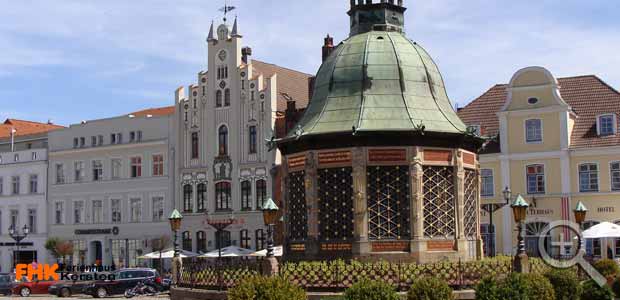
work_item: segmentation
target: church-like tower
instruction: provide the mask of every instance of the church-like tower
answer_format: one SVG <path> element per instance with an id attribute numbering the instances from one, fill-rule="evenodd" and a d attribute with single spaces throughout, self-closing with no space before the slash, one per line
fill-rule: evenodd
<path id="1" fill-rule="evenodd" d="M 482 140 L 470 134 L 453 109 L 437 65 L 422 47 L 404 36 L 404 8 L 402 1 L 351 1 L 351 36 L 329 52 L 316 76 L 312 100 L 292 133 L 277 143 L 284 156 L 285 181 L 284 185 L 286 256 L 292 259 L 317 259 L 350 257 L 371 259 L 378 258 L 425 262 L 446 259 L 477 259 L 480 255 L 478 165 L 477 152 Z"/>

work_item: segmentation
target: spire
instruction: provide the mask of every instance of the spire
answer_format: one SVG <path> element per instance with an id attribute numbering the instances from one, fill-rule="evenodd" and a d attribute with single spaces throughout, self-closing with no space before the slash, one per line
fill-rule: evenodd
<path id="1" fill-rule="evenodd" d="M 213 21 L 212 21 L 209 32 L 207 40 L 207 42 L 210 42 L 215 40 L 214 35 L 214 25 Z"/>
<path id="2" fill-rule="evenodd" d="M 241 36 L 238 32 L 238 26 L 237 17 L 235 17 L 235 18 L 231 34 L 232 37 L 241 37 Z"/>

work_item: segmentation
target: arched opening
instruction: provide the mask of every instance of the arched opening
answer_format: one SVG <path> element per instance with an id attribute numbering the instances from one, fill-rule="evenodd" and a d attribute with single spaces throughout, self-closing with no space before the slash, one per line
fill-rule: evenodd
<path id="1" fill-rule="evenodd" d="M 540 237 L 545 239 L 544 245 L 547 252 L 551 254 L 549 246 L 550 239 L 551 237 L 549 231 L 544 237 L 542 234 L 544 230 L 549 224 L 546 222 L 532 222 L 526 224 L 525 231 L 525 238 L 526 250 L 529 256 L 534 257 L 540 257 L 539 244 Z"/>
<path id="2" fill-rule="evenodd" d="M 228 138 L 228 130 L 226 126 L 222 125 L 218 130 L 218 152 L 220 156 L 223 156 L 228 154 L 228 142 L 227 144 Z"/>

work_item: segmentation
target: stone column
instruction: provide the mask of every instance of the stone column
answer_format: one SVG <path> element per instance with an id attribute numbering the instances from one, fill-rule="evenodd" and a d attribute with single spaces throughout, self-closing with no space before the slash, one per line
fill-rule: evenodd
<path id="1" fill-rule="evenodd" d="M 368 239 L 368 220 L 367 197 L 366 193 L 367 179 L 366 177 L 367 169 L 366 157 L 364 148 L 356 148 L 352 150 L 353 160 L 352 164 L 353 168 L 353 194 L 354 196 L 353 203 L 355 223 L 354 228 L 354 236 L 355 240 L 352 248 L 353 255 L 359 256 L 367 254 L 370 252 L 370 245 Z"/>
<path id="2" fill-rule="evenodd" d="M 306 206 L 308 215 L 307 222 L 308 234 L 305 247 L 305 251 L 307 255 L 317 255 L 320 249 L 318 236 L 319 234 L 319 228 L 318 224 L 319 218 L 318 213 L 317 184 L 317 160 L 316 153 L 312 152 L 308 152 L 306 156 L 305 169 L 305 184 Z"/>
<path id="3" fill-rule="evenodd" d="M 424 209 L 423 180 L 422 151 L 420 147 L 415 147 L 410 149 L 409 153 L 410 161 L 409 169 L 410 171 L 410 180 L 411 196 L 410 213 L 411 241 L 410 247 L 412 255 L 417 256 L 421 256 L 426 250 L 426 245 L 423 241 L 424 237 L 424 228 L 423 224 L 424 220 L 423 209 Z"/>

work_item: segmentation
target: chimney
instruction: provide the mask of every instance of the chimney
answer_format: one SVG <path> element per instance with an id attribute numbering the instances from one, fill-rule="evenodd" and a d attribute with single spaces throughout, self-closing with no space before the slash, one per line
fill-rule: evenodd
<path id="1" fill-rule="evenodd" d="M 252 49 L 249 47 L 245 47 L 243 48 L 242 49 L 242 59 L 243 63 L 248 64 L 248 57 L 252 55 Z"/>
<path id="2" fill-rule="evenodd" d="M 333 42 L 333 38 L 329 36 L 329 33 L 324 40 L 324 44 L 322 48 L 322 61 L 324 62 L 329 56 L 332 52 L 334 48 Z"/>

